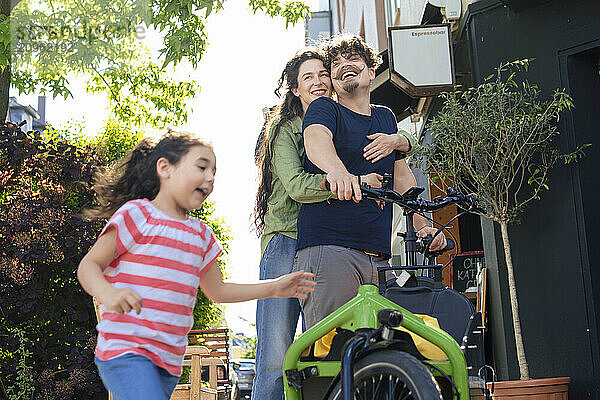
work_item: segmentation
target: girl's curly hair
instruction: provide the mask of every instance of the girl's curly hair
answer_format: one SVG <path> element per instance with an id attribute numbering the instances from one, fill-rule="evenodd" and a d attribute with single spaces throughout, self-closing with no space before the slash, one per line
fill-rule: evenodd
<path id="1" fill-rule="evenodd" d="M 186 153 L 194 146 L 202 146 L 212 149 L 212 145 L 186 132 L 179 132 L 169 129 L 156 143 L 149 138 L 144 139 L 132 150 L 128 154 L 111 165 L 108 169 L 101 170 L 95 175 L 94 190 L 96 194 L 97 208 L 85 210 L 84 215 L 93 218 L 108 218 L 124 204 L 128 201 L 141 198 L 154 199 L 160 190 L 160 182 L 156 169 L 156 163 L 161 158 L 165 158 L 173 165 L 177 164 Z"/>

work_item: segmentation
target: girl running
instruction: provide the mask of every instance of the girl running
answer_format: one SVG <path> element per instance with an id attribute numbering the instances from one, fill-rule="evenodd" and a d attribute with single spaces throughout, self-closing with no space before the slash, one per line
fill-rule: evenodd
<path id="1" fill-rule="evenodd" d="M 214 302 L 237 302 L 270 297 L 288 297 L 305 298 L 307 292 L 313 291 L 312 274 L 299 272 L 252 284 L 225 283 L 215 261 L 223 250 L 213 233 L 201 220 L 188 216 L 187 211 L 199 208 L 213 189 L 216 161 L 211 145 L 187 134 L 170 131 L 155 144 L 145 139 L 112 169 L 98 176 L 95 188 L 100 207 L 88 213 L 93 217 L 111 217 L 96 242 L 80 263 L 77 274 L 82 287 L 99 301 L 102 320 L 97 326 L 98 336 L 95 361 L 104 384 L 117 400 L 169 400 L 181 373 L 188 332 L 193 324 L 193 312 L 198 286 Z"/>

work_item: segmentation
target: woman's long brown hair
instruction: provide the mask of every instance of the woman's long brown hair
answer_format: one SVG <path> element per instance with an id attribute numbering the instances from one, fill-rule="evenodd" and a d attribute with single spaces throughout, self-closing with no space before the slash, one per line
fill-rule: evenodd
<path id="1" fill-rule="evenodd" d="M 269 116 L 269 121 L 267 125 L 265 138 L 260 145 L 258 155 L 258 162 L 260 177 L 260 181 L 257 193 L 256 198 L 253 216 L 255 229 L 259 237 L 265 230 L 264 220 L 267 210 L 267 201 L 272 192 L 272 167 L 271 163 L 273 155 L 273 144 L 280 131 L 281 126 L 286 122 L 298 117 L 302 118 L 304 113 L 300 99 L 292 93 L 292 89 L 298 88 L 298 78 L 300 66 L 307 60 L 315 59 L 325 62 L 324 57 L 322 53 L 315 49 L 308 49 L 299 53 L 289 60 L 279 79 L 277 88 L 274 93 L 279 97 L 281 88 L 286 84 L 286 92 L 282 101 Z"/>

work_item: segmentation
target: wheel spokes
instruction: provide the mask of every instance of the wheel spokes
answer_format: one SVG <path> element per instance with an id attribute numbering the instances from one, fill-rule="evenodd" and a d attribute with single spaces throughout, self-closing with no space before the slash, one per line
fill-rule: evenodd
<path id="1" fill-rule="evenodd" d="M 410 390 L 403 381 L 398 382 L 402 384 L 402 390 L 398 396 L 397 398 L 400 400 L 408 400 L 412 399 L 412 394 Z"/>
<path id="2" fill-rule="evenodd" d="M 384 374 L 380 374 L 377 376 L 371 376 L 356 383 L 354 394 L 356 400 L 412 400 L 413 398 L 411 391 L 402 379 L 393 375 Z"/>
<path id="3" fill-rule="evenodd" d="M 394 400 L 393 395 L 395 391 L 395 386 L 393 381 L 393 377 L 390 375 L 388 375 L 387 383 L 387 387 L 386 396 L 385 400 Z"/>

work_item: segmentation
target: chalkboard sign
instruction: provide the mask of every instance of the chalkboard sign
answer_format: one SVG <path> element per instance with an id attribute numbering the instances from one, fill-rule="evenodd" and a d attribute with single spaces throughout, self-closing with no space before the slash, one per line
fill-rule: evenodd
<path id="1" fill-rule="evenodd" d="M 477 280 L 478 264 L 481 268 L 485 267 L 485 261 L 483 251 L 474 251 L 472 252 L 459 253 L 453 260 L 453 289 L 462 292 L 467 291 L 468 288 L 477 288 Z"/>

